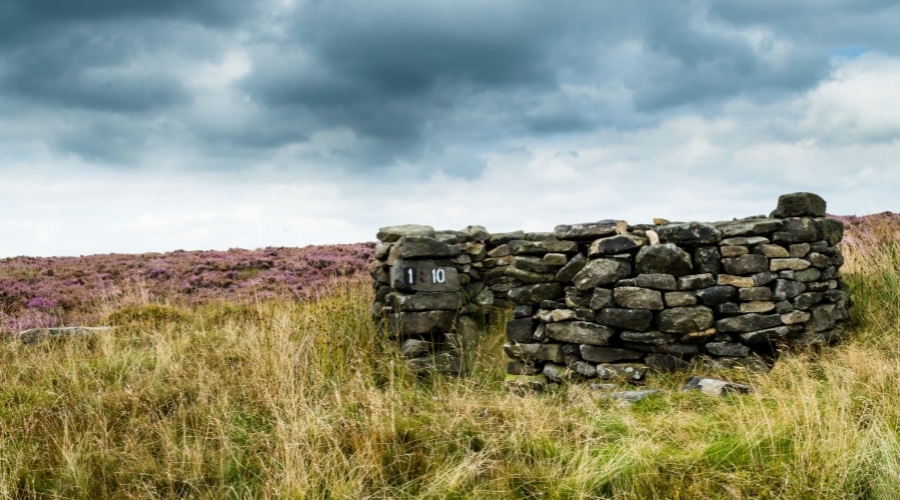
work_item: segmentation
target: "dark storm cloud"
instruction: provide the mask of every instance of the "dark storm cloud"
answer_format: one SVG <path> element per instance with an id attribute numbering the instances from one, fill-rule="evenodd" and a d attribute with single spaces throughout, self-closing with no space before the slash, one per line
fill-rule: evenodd
<path id="1" fill-rule="evenodd" d="M 0 101 L 23 103 L 46 115 L 58 109 L 78 115 L 79 129 L 62 128 L 59 136 L 42 138 L 55 148 L 98 161 L 139 162 L 141 150 L 166 139 L 150 123 L 163 120 L 180 130 L 178 145 L 194 156 L 263 157 L 288 144 L 312 144 L 322 132 L 350 130 L 356 142 L 305 150 L 306 160 L 336 161 L 341 168 L 362 171 L 400 165 L 439 165 L 446 173 L 475 177 L 484 163 L 477 155 L 505 138 L 575 134 L 605 128 L 624 129 L 646 127 L 676 113 L 715 112 L 720 104 L 738 96 L 768 102 L 811 89 L 831 72 L 831 55 L 869 49 L 896 52 L 900 10 L 887 2 L 680 2 L 641 0 L 630 2 L 564 0 L 551 3 L 533 0 L 423 2 L 416 0 L 359 1 L 355 0 L 302 1 L 292 8 L 277 3 L 204 0 L 121 1 L 0 0 Z M 228 90 L 245 114 L 203 121 L 195 110 L 205 91 L 186 82 L 194 67 L 217 62 L 233 50 L 247 55 L 250 71 Z M 114 140 L 93 144 L 111 133 Z"/>

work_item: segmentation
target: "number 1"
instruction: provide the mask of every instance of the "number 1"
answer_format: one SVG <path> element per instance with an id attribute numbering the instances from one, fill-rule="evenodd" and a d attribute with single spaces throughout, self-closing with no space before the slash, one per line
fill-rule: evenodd
<path id="1" fill-rule="evenodd" d="M 407 268 L 407 280 L 408 284 L 415 284 L 415 269 L 413 268 Z"/>

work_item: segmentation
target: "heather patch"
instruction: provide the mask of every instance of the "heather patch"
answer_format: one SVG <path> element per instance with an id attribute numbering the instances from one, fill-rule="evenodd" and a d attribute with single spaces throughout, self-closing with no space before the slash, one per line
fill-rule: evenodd
<path id="1" fill-rule="evenodd" d="M 70 324 L 92 324 L 108 316 L 110 304 L 143 306 L 149 303 L 190 306 L 222 301 L 237 304 L 270 299 L 306 300 L 320 297 L 336 283 L 364 279 L 372 257 L 373 243 L 296 248 L 232 249 L 225 251 L 176 251 L 167 253 L 117 254 L 49 258 L 17 257 L 0 260 L 0 328 L 7 333 L 32 328 L 52 327 Z M 127 311 L 118 316 L 130 316 L 153 313 Z"/>

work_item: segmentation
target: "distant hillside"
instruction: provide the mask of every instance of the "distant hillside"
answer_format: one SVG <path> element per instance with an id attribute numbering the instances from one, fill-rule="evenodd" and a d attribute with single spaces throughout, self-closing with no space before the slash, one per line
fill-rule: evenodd
<path id="1" fill-rule="evenodd" d="M 14 257 L 0 260 L 0 328 L 8 333 L 30 327 L 53 326 L 74 321 L 89 322 L 93 319 L 92 308 L 104 301 L 144 301 L 195 304 L 216 300 L 245 301 L 276 297 L 303 299 L 315 297 L 336 280 L 366 279 L 375 243 L 311 246 L 301 248 L 267 248 L 254 250 L 234 249 L 226 251 L 177 251 L 166 253 L 110 254 L 75 257 Z"/>

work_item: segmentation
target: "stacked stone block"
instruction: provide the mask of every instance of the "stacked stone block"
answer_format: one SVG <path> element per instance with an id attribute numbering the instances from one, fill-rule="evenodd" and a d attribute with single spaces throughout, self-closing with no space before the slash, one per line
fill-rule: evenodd
<path id="1" fill-rule="evenodd" d="M 391 337 L 400 340 L 411 364 L 417 367 L 436 366 L 443 371 L 461 372 L 466 345 L 473 340 L 485 318 L 513 307 L 513 319 L 506 324 L 510 381 L 556 382 L 568 379 L 642 379 L 648 371 L 667 372 L 696 362 L 715 367 L 741 366 L 755 370 L 766 370 L 780 347 L 828 344 L 839 336 L 840 323 L 848 319 L 848 300 L 837 272 L 843 261 L 838 246 L 844 228 L 839 221 L 825 218 L 825 201 L 810 192 L 782 196 L 773 214 L 723 222 L 654 223 L 630 226 L 624 221 L 611 220 L 559 226 L 551 233 L 516 232 L 491 235 L 480 226 L 471 226 L 462 231 L 436 231 L 428 226 L 396 226 L 379 230 L 374 272 L 376 295 L 373 312 Z"/>
<path id="2" fill-rule="evenodd" d="M 480 330 L 486 309 L 494 306 L 494 297 L 485 286 L 482 274 L 483 264 L 487 257 L 487 240 L 491 237 L 481 226 L 470 226 L 462 231 L 436 231 L 431 226 L 417 225 L 405 225 L 381 228 L 377 235 L 379 241 L 375 250 L 376 265 L 371 273 L 374 279 L 375 295 L 372 312 L 384 333 L 400 342 L 411 367 L 416 371 L 425 372 L 434 369 L 448 373 L 464 372 L 466 347 L 470 346 Z"/>

